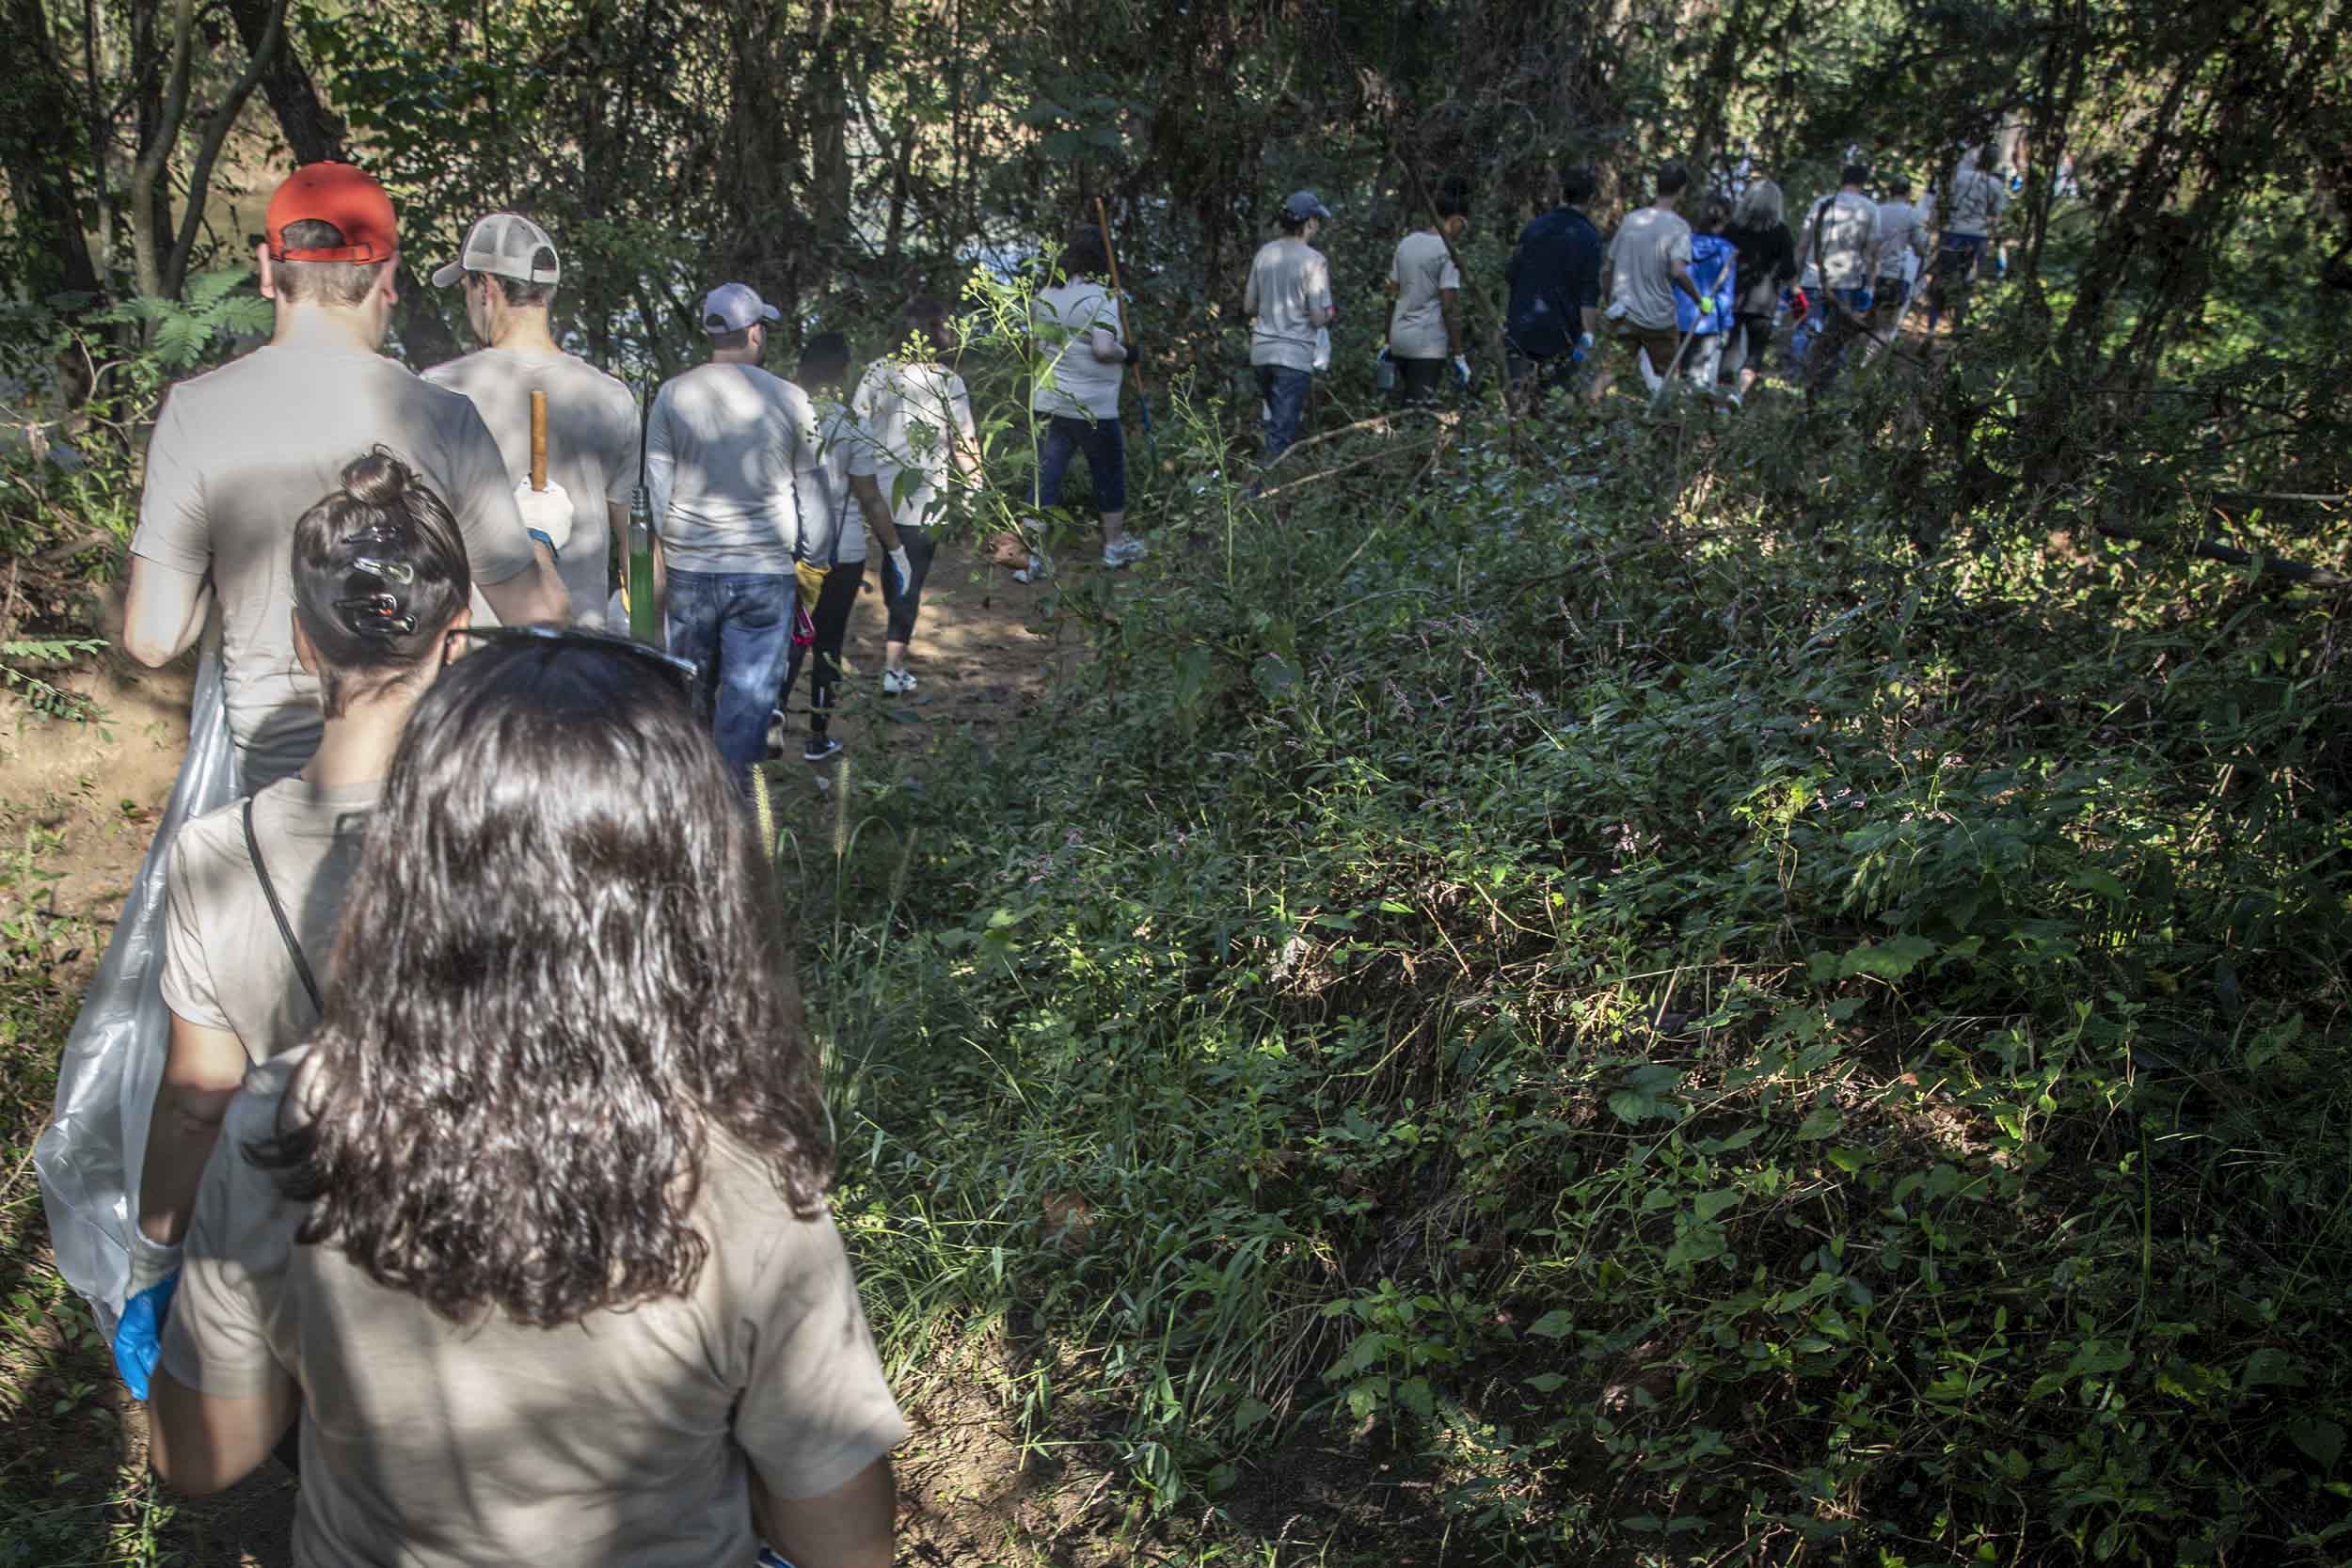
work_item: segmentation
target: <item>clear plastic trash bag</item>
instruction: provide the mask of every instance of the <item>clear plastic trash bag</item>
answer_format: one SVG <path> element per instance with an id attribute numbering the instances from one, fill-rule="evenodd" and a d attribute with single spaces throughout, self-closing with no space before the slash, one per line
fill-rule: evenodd
<path id="1" fill-rule="evenodd" d="M 159 990 L 164 963 L 166 864 L 175 838 L 188 820 L 230 803 L 237 797 L 237 772 L 227 720 L 218 643 L 207 638 L 193 692 L 188 749 L 171 795 L 63 1050 L 54 1117 L 37 1143 L 35 1156 L 57 1271 L 89 1304 L 104 1337 L 111 1342 L 122 1313 L 130 1273 L 130 1242 L 151 1109 L 167 1052 L 170 1016 Z"/>

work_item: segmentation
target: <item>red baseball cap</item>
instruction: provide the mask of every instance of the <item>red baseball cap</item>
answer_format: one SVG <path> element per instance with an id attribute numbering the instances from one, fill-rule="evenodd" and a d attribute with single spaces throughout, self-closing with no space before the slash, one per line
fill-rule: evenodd
<path id="1" fill-rule="evenodd" d="M 348 163 L 320 162 L 300 166 L 276 188 L 265 212 L 266 243 L 274 261 L 373 262 L 389 260 L 397 249 L 396 218 L 389 195 L 373 176 Z M 282 238 L 285 226 L 305 220 L 331 223 L 344 237 L 342 246 L 288 250 Z"/>

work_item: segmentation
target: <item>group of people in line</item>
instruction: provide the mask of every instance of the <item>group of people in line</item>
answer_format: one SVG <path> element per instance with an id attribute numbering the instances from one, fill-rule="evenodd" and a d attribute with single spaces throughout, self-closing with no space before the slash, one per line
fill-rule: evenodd
<path id="1" fill-rule="evenodd" d="M 908 657 L 939 537 L 980 482 L 983 458 L 945 305 L 910 300 L 896 345 L 857 376 L 840 334 L 809 338 L 788 379 L 763 367 L 780 311 L 738 281 L 702 299 L 707 360 L 664 382 L 644 419 L 627 386 L 559 347 L 548 314 L 564 270 L 551 235 L 510 212 L 479 219 L 432 284 L 459 291 L 479 350 L 418 376 L 383 356 L 401 242 L 389 196 L 354 166 L 300 167 L 274 192 L 256 261 L 276 319 L 267 345 L 171 389 L 153 434 L 128 574 L 124 645 L 151 666 L 181 655 L 215 618 L 241 803 L 186 825 L 167 856 L 162 989 L 171 1037 L 139 1169 L 129 1298 L 155 1343 L 124 1352 L 125 1375 L 151 1402 L 155 1468 L 190 1491 L 230 1484 L 276 1450 L 303 1476 L 295 1550 L 301 1562 L 565 1563 L 585 1533 L 601 1558 L 650 1565 L 749 1562 L 759 1549 L 844 1568 L 891 1560 L 891 1450 L 904 1432 L 823 1198 L 832 1164 L 802 1017 L 741 792 L 804 665 L 811 672 L 805 758 L 825 762 L 850 610 L 877 556 L 886 619 L 882 693 L 914 690 Z M 1528 225 L 1511 260 L 1506 373 L 1522 399 L 1566 382 L 1607 332 L 1653 377 L 1753 386 L 1784 288 L 1813 267 L 1831 316 L 1809 355 L 1832 364 L 1915 277 L 1929 220 L 1903 191 L 1872 201 L 1859 166 L 1791 231 L 1769 181 L 1681 215 L 1688 175 L 1668 164 L 1606 245 L 1588 214 L 1592 171 L 1565 169 L 1562 205 Z M 1120 386 L 1136 355 L 1105 273 L 1108 236 L 1078 234 L 1032 307 L 1038 509 L 1056 508 L 1073 460 L 1086 462 L 1111 569 L 1147 554 L 1128 526 Z M 1336 313 L 1317 196 L 1296 192 L 1244 285 L 1268 461 L 1295 443 Z M 1393 253 L 1385 360 L 1400 401 L 1468 381 L 1457 250 L 1470 202 L 1452 186 Z M 663 645 L 629 639 L 612 564 L 642 483 L 653 523 Z M 1958 190 L 1942 259 L 1980 260 L 2000 200 Z M 1031 581 L 1053 569 L 1032 533 L 1007 561 Z"/>

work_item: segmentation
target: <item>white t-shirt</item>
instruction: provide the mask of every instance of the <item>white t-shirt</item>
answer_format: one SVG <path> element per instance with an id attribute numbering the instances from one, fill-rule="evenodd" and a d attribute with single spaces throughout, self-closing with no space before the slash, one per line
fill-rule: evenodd
<path id="1" fill-rule="evenodd" d="M 557 562 L 577 622 L 601 626 L 610 586 L 610 517 L 607 502 L 626 508 L 638 477 L 640 431 L 636 401 L 626 385 L 573 356 L 531 354 L 489 347 L 426 371 L 422 379 L 464 395 L 472 402 L 498 446 L 512 483 L 526 483 L 530 469 L 530 394 L 534 388 L 547 392 L 548 477 L 567 494 L 573 508 L 572 530 Z"/>
<path id="2" fill-rule="evenodd" d="M 1613 239 L 1609 252 L 1613 306 L 1623 305 L 1623 317 L 1642 328 L 1672 330 L 1677 325 L 1671 262 L 1679 261 L 1687 267 L 1692 258 L 1692 230 L 1677 213 L 1647 206 L 1628 215 Z"/>
<path id="3" fill-rule="evenodd" d="M 1286 236 L 1267 243 L 1254 257 L 1245 293 L 1245 309 L 1252 318 L 1251 364 L 1306 371 L 1314 369 L 1316 314 L 1332 309 L 1331 285 L 1327 259 L 1300 239 Z"/>
<path id="4" fill-rule="evenodd" d="M 803 558 L 819 563 L 833 565 L 863 562 L 868 554 L 863 515 L 850 490 L 852 477 L 873 477 L 877 470 L 875 443 L 846 404 L 828 399 L 818 404 L 820 465 L 829 502 L 827 514 L 816 527 L 803 527 Z"/>
<path id="5" fill-rule="evenodd" d="M 1389 331 L 1389 348 L 1396 358 L 1443 359 L 1450 350 L 1440 297 L 1445 290 L 1460 290 L 1461 277 L 1445 240 L 1435 231 L 1423 230 L 1409 234 L 1398 243 L 1392 260 L 1390 280 L 1399 290 Z"/>
<path id="6" fill-rule="evenodd" d="M 874 446 L 875 476 L 898 528 L 934 526 L 946 520 L 946 492 L 952 458 L 951 436 L 977 444 L 968 391 L 961 377 L 939 363 L 912 364 L 883 359 L 869 366 L 852 397 L 852 407 Z M 914 475 L 901 483 L 901 474 Z"/>
<path id="7" fill-rule="evenodd" d="M 647 433 L 646 468 L 653 515 L 670 568 L 717 574 L 783 573 L 791 569 L 803 517 L 824 507 L 815 409 L 799 388 L 754 365 L 709 362 L 665 382 L 657 397 Z"/>
<path id="8" fill-rule="evenodd" d="M 1030 403 L 1034 412 L 1054 416 L 1118 420 L 1124 368 L 1123 360 L 1102 361 L 1093 353 L 1091 335 L 1099 329 L 1120 341 L 1118 304 L 1100 282 L 1074 277 L 1041 293 L 1033 300 L 1030 332 L 1039 353 L 1038 378 Z"/>

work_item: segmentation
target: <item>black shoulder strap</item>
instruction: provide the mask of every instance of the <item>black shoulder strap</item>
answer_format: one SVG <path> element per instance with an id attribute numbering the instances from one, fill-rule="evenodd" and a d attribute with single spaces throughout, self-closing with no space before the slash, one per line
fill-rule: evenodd
<path id="1" fill-rule="evenodd" d="M 254 827 L 254 799 L 248 796 L 242 803 L 241 816 L 245 842 L 258 881 L 299 979 L 314 1008 L 323 1013 L 324 1005 L 322 993 L 284 911 L 265 866 Z"/>

